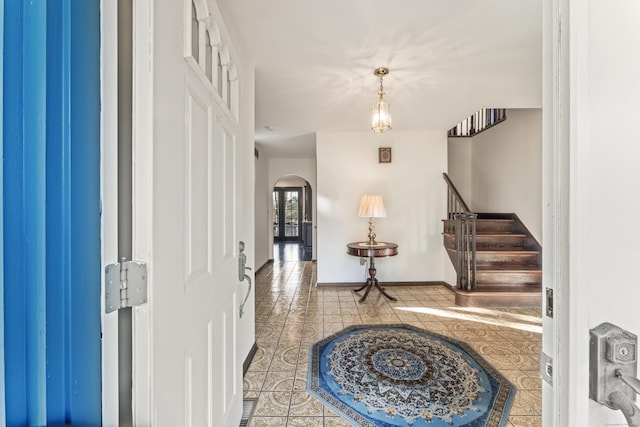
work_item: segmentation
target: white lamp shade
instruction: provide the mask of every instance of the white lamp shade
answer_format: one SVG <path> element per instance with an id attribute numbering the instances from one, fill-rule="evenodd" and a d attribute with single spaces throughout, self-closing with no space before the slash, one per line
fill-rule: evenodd
<path id="1" fill-rule="evenodd" d="M 358 214 L 359 217 L 379 218 L 386 217 L 386 213 L 381 195 L 364 194 L 361 198 Z"/>

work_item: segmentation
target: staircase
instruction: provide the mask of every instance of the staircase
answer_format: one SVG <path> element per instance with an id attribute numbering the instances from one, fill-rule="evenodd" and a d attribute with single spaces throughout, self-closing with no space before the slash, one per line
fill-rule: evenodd
<path id="1" fill-rule="evenodd" d="M 462 286 L 458 285 L 454 290 L 456 294 L 455 299 L 456 304 L 462 306 L 487 307 L 495 306 L 506 307 L 541 307 L 541 247 L 515 214 L 496 214 L 478 213 L 475 222 L 475 283 L 469 283 Z M 454 219 L 446 219 L 444 223 L 444 245 L 454 266 L 458 265 Z"/>
<path id="2" fill-rule="evenodd" d="M 444 245 L 456 271 L 455 302 L 461 306 L 488 307 L 541 307 L 542 294 L 541 246 L 515 214 L 477 213 L 471 211 L 446 173 L 442 175 L 448 186 L 447 217 L 444 221 Z"/>

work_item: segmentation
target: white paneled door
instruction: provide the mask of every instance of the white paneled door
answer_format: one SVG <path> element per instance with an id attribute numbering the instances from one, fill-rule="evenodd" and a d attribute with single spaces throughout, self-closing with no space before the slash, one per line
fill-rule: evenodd
<path id="1" fill-rule="evenodd" d="M 214 59 L 224 57 L 214 51 L 208 30 L 212 24 L 202 5 L 188 1 L 134 2 L 134 259 L 149 259 L 149 303 L 134 311 L 134 425 L 173 426 L 230 426 L 239 424 L 242 402 L 242 367 L 237 354 L 237 325 L 239 317 L 238 246 L 240 193 L 237 188 L 241 172 L 236 138 L 238 126 L 229 98 L 232 94 L 228 69 L 222 65 L 214 71 L 225 73 L 224 79 L 217 79 L 202 58 Z M 202 55 L 198 53 L 199 46 L 212 50 Z M 223 86 L 216 86 L 213 81 L 223 81 Z"/>

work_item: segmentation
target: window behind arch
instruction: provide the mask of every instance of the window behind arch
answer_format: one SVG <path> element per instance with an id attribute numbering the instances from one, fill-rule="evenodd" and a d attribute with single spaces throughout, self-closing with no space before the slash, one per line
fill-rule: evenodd
<path id="1" fill-rule="evenodd" d="M 217 52 L 217 81 L 215 87 L 218 93 L 222 96 L 221 90 L 222 92 L 223 71 L 222 61 L 220 53 L 221 52 Z"/>
<path id="2" fill-rule="evenodd" d="M 205 55 L 204 62 L 205 60 L 204 68 L 206 76 L 209 81 L 213 83 L 212 79 L 213 77 L 212 72 L 213 74 L 213 57 L 212 59 L 213 53 L 213 48 L 211 42 L 211 37 L 209 31 L 205 31 Z"/>
<path id="3" fill-rule="evenodd" d="M 184 16 L 184 47 L 183 54 L 188 65 L 192 70 L 203 82 L 208 81 L 211 85 L 206 85 L 209 91 L 218 95 L 218 102 L 225 106 L 233 116 L 238 117 L 238 82 L 233 69 L 230 69 L 233 59 L 229 55 L 228 47 L 220 41 L 219 29 L 224 30 L 209 12 L 206 0 L 183 0 L 189 13 Z"/>
<path id="4" fill-rule="evenodd" d="M 227 107 L 231 108 L 231 92 L 232 94 L 231 87 L 231 80 L 229 71 L 227 68 L 226 73 L 226 101 Z"/>
<path id="5" fill-rule="evenodd" d="M 191 25 L 191 54 L 196 61 L 199 62 L 199 44 L 200 34 L 199 22 L 197 18 L 197 12 L 196 7 L 194 2 L 192 2 Z"/>

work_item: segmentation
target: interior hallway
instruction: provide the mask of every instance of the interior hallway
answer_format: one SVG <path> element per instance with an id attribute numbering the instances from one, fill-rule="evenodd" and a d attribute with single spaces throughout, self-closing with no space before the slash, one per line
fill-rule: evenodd
<path id="1" fill-rule="evenodd" d="M 258 399 L 250 426 L 351 426 L 346 422 L 305 392 L 309 344 L 353 324 L 405 323 L 436 332 L 468 343 L 506 376 L 518 388 L 507 426 L 541 426 L 541 380 L 538 373 L 538 360 L 541 349 L 541 317 L 539 309 L 479 309 L 455 307 L 453 292 L 441 286 L 419 287 L 391 287 L 387 290 L 397 298 L 398 302 L 389 302 L 374 289 L 364 303 L 359 304 L 355 294 L 349 289 L 319 289 L 315 287 L 316 275 L 316 264 L 308 261 L 275 261 L 262 269 L 256 276 L 256 337 L 258 349 L 244 379 L 244 397 Z"/>
<path id="2" fill-rule="evenodd" d="M 304 246 L 298 242 L 281 242 L 279 243 L 274 243 L 273 248 L 273 258 L 275 262 L 284 261 L 312 261 L 312 250 L 305 251 Z"/>

